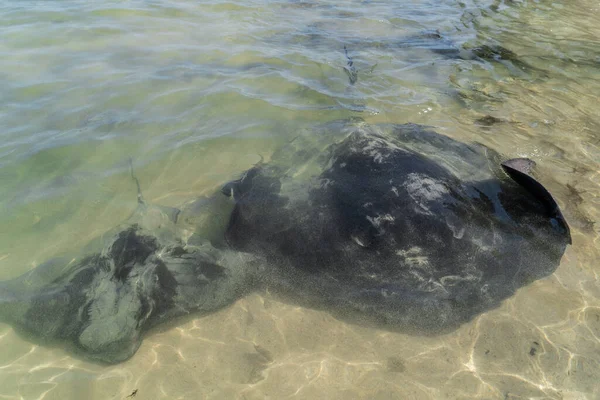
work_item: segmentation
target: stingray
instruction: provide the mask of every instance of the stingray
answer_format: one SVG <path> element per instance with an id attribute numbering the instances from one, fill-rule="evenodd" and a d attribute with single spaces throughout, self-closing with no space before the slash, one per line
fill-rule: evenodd
<path id="1" fill-rule="evenodd" d="M 108 235 L 100 250 L 73 260 L 51 260 L 17 278 L 0 283 L 0 317 L 25 336 L 44 343 L 60 343 L 84 357 L 108 363 L 124 361 L 136 352 L 145 333 L 151 328 L 187 315 L 201 315 L 222 309 L 252 291 L 267 289 L 291 302 L 328 311 L 343 320 L 416 334 L 436 334 L 449 331 L 483 312 L 497 306 L 520 287 L 554 272 L 570 239 L 570 232 L 554 198 L 533 176 L 534 163 L 527 159 L 502 160 L 501 156 L 484 146 L 460 143 L 421 125 L 370 125 L 356 120 L 333 122 L 304 133 L 277 151 L 268 163 L 258 163 L 210 197 L 198 199 L 179 210 L 146 203 L 138 187 L 138 207 L 128 221 Z"/>
<path id="2" fill-rule="evenodd" d="M 222 236 L 231 208 L 228 201 L 219 202 L 219 197 L 197 199 L 180 209 L 149 204 L 143 199 L 137 178 L 133 177 L 138 189 L 138 206 L 127 222 L 105 235 L 108 239 L 99 241 L 101 250 L 74 260 L 62 258 L 51 260 L 15 279 L 0 283 L 0 321 L 11 323 L 23 336 L 45 344 L 62 344 L 73 352 L 86 358 L 106 363 L 116 363 L 130 358 L 137 350 L 146 331 L 164 322 L 188 315 L 212 312 L 232 303 L 246 292 L 251 282 L 250 276 L 254 265 L 250 255 L 213 247 L 210 238 L 217 244 Z M 202 238 L 197 235 L 204 230 L 211 229 Z"/>
<path id="3" fill-rule="evenodd" d="M 360 123 L 331 123 L 313 134 L 314 145 L 302 136 L 275 155 L 270 163 L 249 169 L 240 179 L 225 186 L 224 191 L 236 202 L 225 238 L 232 249 L 262 256 L 270 267 L 262 281 L 274 292 L 306 306 L 328 310 L 340 318 L 418 334 L 436 334 L 450 331 L 479 314 L 497 306 L 520 287 L 550 274 L 556 269 L 571 238 L 568 226 L 552 196 L 532 175 L 534 162 L 525 158 L 506 160 L 486 146 L 459 142 L 420 125 L 371 125 Z"/>

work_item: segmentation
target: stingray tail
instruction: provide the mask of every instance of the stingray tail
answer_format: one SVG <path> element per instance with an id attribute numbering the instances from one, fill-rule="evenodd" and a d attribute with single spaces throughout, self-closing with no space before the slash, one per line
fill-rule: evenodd
<path id="1" fill-rule="evenodd" d="M 138 210 L 145 210 L 149 208 L 149 207 L 153 207 L 160 210 L 171 222 L 176 223 L 180 213 L 179 209 L 171 207 L 154 205 L 150 206 L 149 205 L 144 198 L 142 192 L 140 183 L 137 177 L 134 172 L 133 165 L 133 161 L 131 157 L 129 159 L 131 179 L 135 182 L 137 190 L 137 194 Z"/>
<path id="2" fill-rule="evenodd" d="M 353 60 L 349 55 L 347 47 L 344 44 L 344 50 L 347 61 L 347 63 L 345 67 L 344 65 L 344 70 L 348 76 L 350 84 L 353 85 L 357 82 L 358 78 L 358 72 L 354 64 Z"/>
<path id="3" fill-rule="evenodd" d="M 133 161 L 131 157 L 129 158 L 130 172 L 131 176 L 135 183 L 137 188 L 137 198 L 138 204 L 144 205 L 146 204 L 142 194 L 141 187 L 139 181 L 137 177 L 134 173 L 133 165 Z"/>

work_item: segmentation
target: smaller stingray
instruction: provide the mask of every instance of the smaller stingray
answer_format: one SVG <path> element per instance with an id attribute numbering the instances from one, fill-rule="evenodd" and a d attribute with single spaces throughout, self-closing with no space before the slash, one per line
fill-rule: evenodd
<path id="1" fill-rule="evenodd" d="M 555 271 L 570 239 L 569 229 L 552 196 L 531 174 L 533 161 L 517 158 L 501 163 L 499 155 L 484 146 L 460 143 L 420 125 L 376 125 L 336 122 L 313 132 L 311 137 L 320 143 L 311 148 L 302 137 L 279 152 L 269 164 L 253 167 L 241 179 L 226 186 L 224 192 L 233 196 L 237 202 L 225 237 L 232 248 L 264 257 L 269 267 L 263 280 L 273 291 L 301 304 L 328 310 L 342 318 L 358 322 L 374 322 L 386 328 L 423 334 L 434 334 L 454 329 L 478 314 L 496 306 L 520 287 Z M 332 143 L 323 150 L 318 150 L 327 142 Z"/>
<path id="2" fill-rule="evenodd" d="M 251 281 L 249 277 L 254 268 L 251 256 L 225 249 L 217 250 L 209 241 L 193 236 L 186 241 L 185 231 L 199 222 L 219 232 L 217 219 L 225 213 L 220 231 L 222 236 L 231 207 L 216 198 L 198 199 L 181 210 L 147 204 L 142 198 L 137 178 L 133 177 L 138 187 L 138 207 L 126 224 L 109 237 L 101 251 L 76 260 L 58 259 L 49 261 L 13 280 L 0 282 L 0 320 L 10 323 L 25 336 L 44 343 L 62 343 L 76 353 L 95 360 L 110 363 L 120 362 L 132 356 L 140 345 L 143 333 L 157 324 L 193 313 L 212 312 L 230 304 L 245 293 Z"/>

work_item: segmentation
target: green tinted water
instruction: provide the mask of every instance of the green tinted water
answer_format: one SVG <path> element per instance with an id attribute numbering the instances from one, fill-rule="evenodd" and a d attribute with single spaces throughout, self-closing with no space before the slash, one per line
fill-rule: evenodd
<path id="1" fill-rule="evenodd" d="M 560 202 L 572 227 L 574 241 L 555 274 L 520 290 L 515 297 L 445 337 L 422 338 L 355 326 L 338 321 L 326 313 L 279 303 L 267 294 L 253 295 L 218 313 L 165 328 L 149 336 L 133 359 L 113 367 L 98 366 L 73 357 L 62 349 L 36 345 L 18 336 L 9 325 L 0 325 L 0 396 L 5 398 L 46 399 L 83 398 L 124 398 L 137 389 L 136 398 L 289 398 L 508 399 L 517 398 L 594 399 L 600 397 L 600 334 L 599 229 L 593 222 L 600 220 L 600 118 L 598 113 L 600 58 L 597 2 L 499 1 L 249 1 L 221 2 L 165 1 L 0 1 L 0 279 L 12 278 L 54 256 L 76 253 L 96 237 L 126 220 L 136 207 L 136 190 L 128 172 L 131 157 L 147 200 L 172 207 L 211 192 L 303 129 L 339 118 L 360 117 L 369 122 L 422 123 L 459 140 L 481 142 L 510 157 L 527 156 L 538 162 L 543 180 Z M 357 83 L 349 84 L 343 47 L 347 47 L 359 74 Z"/>

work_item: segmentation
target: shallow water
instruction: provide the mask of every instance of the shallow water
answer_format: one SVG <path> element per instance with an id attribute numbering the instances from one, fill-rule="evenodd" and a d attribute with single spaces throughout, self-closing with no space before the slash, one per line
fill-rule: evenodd
<path id="1" fill-rule="evenodd" d="M 600 219 L 600 121 L 597 109 L 600 94 L 599 3 L 579 0 L 562 4 L 548 1 L 249 1 L 24 1 L 0 0 L 0 279 L 12 278 L 48 259 L 84 248 L 91 240 L 126 220 L 136 207 L 136 190 L 128 171 L 131 156 L 147 201 L 175 206 L 213 191 L 305 128 L 340 118 L 360 117 L 369 122 L 422 123 L 461 141 L 478 141 L 510 157 L 525 156 L 537 161 L 541 178 L 560 203 L 572 228 L 573 240 L 555 274 L 523 288 L 500 306 L 444 336 L 419 337 L 345 324 L 326 313 L 282 303 L 268 293 L 256 293 L 217 313 L 164 327 L 147 336 L 134 358 L 115 366 L 101 366 L 76 358 L 61 348 L 34 344 L 16 334 L 9 325 L 0 324 L 0 397 L 9 399 L 124 398 L 137 389 L 135 398 L 153 398 L 494 399 L 600 399 L 600 229 L 594 222 Z M 476 56 L 473 48 L 500 46 L 514 52 Z M 357 83 L 350 85 L 344 45 L 357 71 Z"/>

